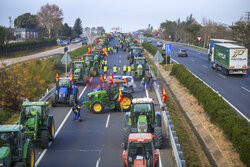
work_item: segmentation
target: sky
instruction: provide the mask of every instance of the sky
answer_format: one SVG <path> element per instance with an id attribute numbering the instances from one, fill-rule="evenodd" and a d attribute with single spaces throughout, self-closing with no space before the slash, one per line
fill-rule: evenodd
<path id="1" fill-rule="evenodd" d="M 35 14 L 39 11 L 41 7 L 47 3 L 57 5 L 63 10 L 64 18 L 63 22 L 73 26 L 76 18 L 81 18 L 83 27 L 92 27 L 103 26 L 108 33 L 111 27 L 121 27 L 123 32 L 135 31 L 143 28 L 147 28 L 148 24 L 152 25 L 154 29 L 158 29 L 161 22 L 168 20 L 174 21 L 178 19 L 185 20 L 188 15 L 193 14 L 193 17 L 201 24 L 203 18 L 210 19 L 214 21 L 230 25 L 234 22 L 238 21 L 241 17 L 246 16 L 246 12 L 250 12 L 250 0 L 0 0 L 0 25 L 5 26 L 9 26 L 9 22 L 8 17 L 11 16 L 13 20 L 20 15 L 27 13 Z"/>

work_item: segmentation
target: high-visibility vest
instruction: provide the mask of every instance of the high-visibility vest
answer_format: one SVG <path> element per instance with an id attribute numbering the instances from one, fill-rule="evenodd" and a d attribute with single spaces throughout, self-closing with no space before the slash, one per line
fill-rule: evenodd
<path id="1" fill-rule="evenodd" d="M 107 60 L 106 61 L 105 59 L 104 64 L 107 65 Z"/>
<path id="2" fill-rule="evenodd" d="M 104 72 L 107 72 L 108 68 L 105 64 L 104 68 Z"/>
<path id="3" fill-rule="evenodd" d="M 117 66 L 114 66 L 113 68 L 113 72 L 117 72 Z"/>
<path id="4" fill-rule="evenodd" d="M 131 66 L 128 66 L 128 72 L 131 72 Z"/>
<path id="5" fill-rule="evenodd" d="M 145 84 L 145 78 L 143 76 L 142 80 L 142 84 Z"/>
<path id="6" fill-rule="evenodd" d="M 110 51 L 110 47 L 108 47 L 108 51 Z"/>
<path id="7" fill-rule="evenodd" d="M 123 71 L 126 71 L 126 65 L 123 66 Z"/>

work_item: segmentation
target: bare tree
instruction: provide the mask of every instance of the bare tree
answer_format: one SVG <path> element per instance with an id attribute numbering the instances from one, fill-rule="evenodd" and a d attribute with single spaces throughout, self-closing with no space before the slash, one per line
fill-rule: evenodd
<path id="1" fill-rule="evenodd" d="M 51 38 L 51 33 L 53 29 L 58 31 L 58 27 L 61 27 L 63 19 L 63 13 L 61 9 L 56 5 L 55 4 L 51 5 L 49 5 L 48 3 L 44 6 L 42 6 L 40 10 L 37 14 L 38 20 L 40 25 L 48 30 L 49 38 Z"/>

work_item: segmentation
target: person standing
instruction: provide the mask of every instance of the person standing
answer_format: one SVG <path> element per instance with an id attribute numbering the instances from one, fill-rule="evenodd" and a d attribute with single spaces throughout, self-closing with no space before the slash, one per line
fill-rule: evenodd
<path id="1" fill-rule="evenodd" d="M 130 64 L 127 68 L 127 72 L 129 72 L 126 74 L 131 75 L 131 68 Z"/>
<path id="2" fill-rule="evenodd" d="M 123 67 L 123 73 L 126 77 L 126 72 L 127 68 L 125 64 Z"/>
<path id="3" fill-rule="evenodd" d="M 118 66 L 114 65 L 113 70 L 114 75 L 118 74 L 117 73 L 117 67 Z"/>
<path id="4" fill-rule="evenodd" d="M 82 105 L 81 107 L 76 103 L 73 107 L 73 111 L 75 115 L 74 116 L 73 120 L 76 121 L 82 121 L 81 117 L 80 116 L 80 111 L 83 107 Z"/>

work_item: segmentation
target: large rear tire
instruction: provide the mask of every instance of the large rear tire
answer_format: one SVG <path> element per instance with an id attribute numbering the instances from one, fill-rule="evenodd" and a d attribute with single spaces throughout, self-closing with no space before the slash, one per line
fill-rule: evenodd
<path id="1" fill-rule="evenodd" d="M 125 127 L 121 130 L 123 130 L 123 149 L 126 150 L 127 148 L 128 143 L 128 139 L 130 132 L 130 128 L 129 127 Z"/>
<path id="2" fill-rule="evenodd" d="M 100 101 L 96 101 L 92 103 L 94 104 L 91 105 L 91 110 L 92 112 L 97 114 L 102 113 L 104 112 L 105 108 L 104 104 L 102 104 L 104 103 Z"/>
<path id="3" fill-rule="evenodd" d="M 50 137 L 50 141 L 53 141 L 54 140 L 55 132 L 55 128 L 54 119 L 53 116 L 49 122 L 50 124 L 49 125 Z"/>
<path id="4" fill-rule="evenodd" d="M 47 149 L 49 144 L 49 130 L 41 130 L 41 134 L 40 139 L 41 140 L 40 143 L 42 149 Z"/>
<path id="5" fill-rule="evenodd" d="M 123 100 L 120 104 L 120 105 L 122 109 L 122 111 L 126 112 L 130 111 L 132 100 L 133 97 L 132 96 L 130 93 L 123 92 L 122 94 L 123 98 Z"/>
<path id="6" fill-rule="evenodd" d="M 35 152 L 34 148 L 32 144 L 29 144 L 27 152 L 27 156 L 25 162 L 26 160 L 26 167 L 34 167 L 35 165 Z"/>
<path id="7" fill-rule="evenodd" d="M 160 127 L 155 127 L 154 130 L 154 137 L 155 135 L 154 140 L 154 144 L 157 149 L 159 149 L 163 147 L 163 143 L 162 128 Z"/>

